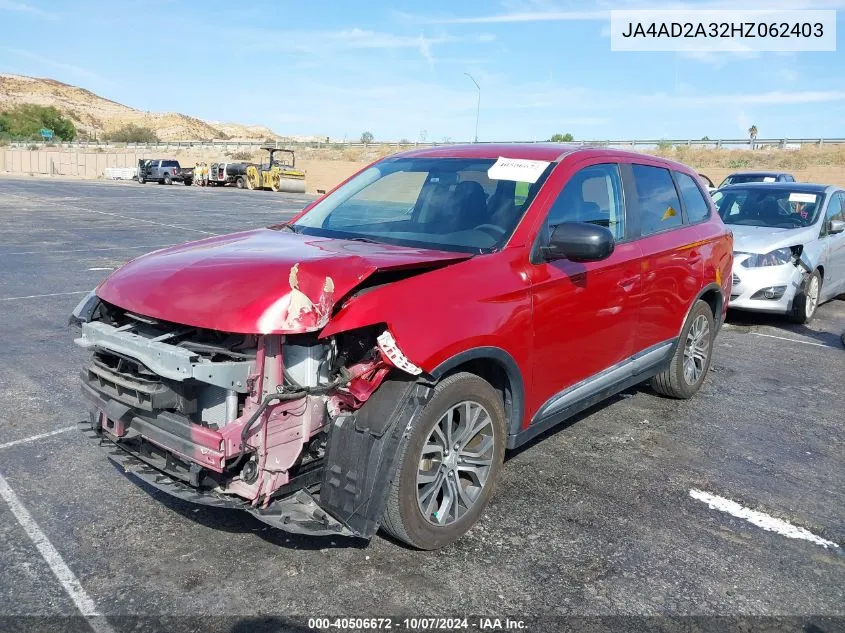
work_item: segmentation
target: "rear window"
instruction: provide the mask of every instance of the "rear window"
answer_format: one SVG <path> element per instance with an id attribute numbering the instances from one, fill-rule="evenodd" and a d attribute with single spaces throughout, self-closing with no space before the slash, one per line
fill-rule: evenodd
<path id="1" fill-rule="evenodd" d="M 173 167 L 178 166 L 178 161 L 174 161 L 170 160 L 172 161 L 163 161 L 162 164 L 163 167 Z"/>
<path id="2" fill-rule="evenodd" d="M 687 215 L 688 221 L 694 223 L 705 220 L 709 215 L 710 210 L 705 198 L 694 179 L 686 174 L 679 172 L 674 172 Z"/>
<path id="3" fill-rule="evenodd" d="M 645 236 L 681 226 L 683 222 L 680 203 L 674 183 L 669 170 L 663 168 L 634 164 L 632 168 L 636 189 L 640 203 L 640 220 L 641 236 Z"/>

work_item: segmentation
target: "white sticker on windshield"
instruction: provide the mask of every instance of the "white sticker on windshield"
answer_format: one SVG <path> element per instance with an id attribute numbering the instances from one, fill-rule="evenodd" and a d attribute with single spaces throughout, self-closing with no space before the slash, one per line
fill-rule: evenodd
<path id="1" fill-rule="evenodd" d="M 551 162 L 545 161 L 505 158 L 500 156 L 497 161 L 488 170 L 488 177 L 492 180 L 505 180 L 521 182 L 535 183 Z"/>
<path id="2" fill-rule="evenodd" d="M 763 182 L 775 182 L 777 178 L 773 177 L 769 176 L 770 177 L 765 177 L 763 178 Z"/>
<path id="3" fill-rule="evenodd" d="M 789 198 L 789 202 L 815 203 L 817 198 L 816 194 L 800 193 L 790 193 Z"/>

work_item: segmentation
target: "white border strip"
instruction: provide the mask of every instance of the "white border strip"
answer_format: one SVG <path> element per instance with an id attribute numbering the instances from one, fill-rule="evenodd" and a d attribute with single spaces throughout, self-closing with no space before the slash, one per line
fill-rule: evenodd
<path id="1" fill-rule="evenodd" d="M 0 301 L 7 301 L 24 299 L 43 298 L 48 297 L 63 296 L 83 294 L 86 294 L 90 292 L 90 290 L 83 290 L 79 291 L 45 294 L 32 295 L 26 296 L 10 297 L 6 297 L 0 298 Z"/>
<path id="2" fill-rule="evenodd" d="M 0 495 L 8 505 L 11 511 L 17 520 L 74 603 L 82 615 L 88 617 L 96 617 L 101 615 L 97 610 L 95 603 L 85 591 L 73 573 L 64 561 L 59 553 L 50 542 L 10 487 L 4 477 L 0 474 Z"/>
<path id="3" fill-rule="evenodd" d="M 692 498 L 705 503 L 711 508 L 745 520 L 767 531 L 773 532 L 789 538 L 805 540 L 826 548 L 839 548 L 839 545 L 816 535 L 803 528 L 794 525 L 761 512 L 755 511 L 745 507 L 734 501 L 696 489 L 690 489 L 689 494 Z"/>
<path id="4" fill-rule="evenodd" d="M 831 346 L 821 343 L 814 342 L 801 340 L 787 337 L 784 337 L 767 334 L 756 332 L 751 333 L 758 336 L 764 337 L 787 341 L 795 343 L 799 343 L 808 345 L 824 347 L 831 347 Z"/>
<path id="5" fill-rule="evenodd" d="M 78 427 L 72 426 L 65 427 L 52 431 L 5 443 L 0 445 L 0 450 L 50 437 L 76 429 Z"/>

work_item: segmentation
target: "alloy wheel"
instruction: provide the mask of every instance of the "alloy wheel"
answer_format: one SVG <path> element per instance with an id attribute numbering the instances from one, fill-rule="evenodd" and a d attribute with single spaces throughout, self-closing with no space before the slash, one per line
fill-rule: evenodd
<path id="1" fill-rule="evenodd" d="M 493 462 L 495 445 L 495 428 L 489 412 L 478 402 L 467 400 L 454 405 L 442 415 L 432 429 L 421 451 L 417 476 L 417 499 L 420 512 L 429 523 L 442 527 L 453 523 L 465 515 L 475 504 L 488 480 Z"/>
<path id="2" fill-rule="evenodd" d="M 819 292 L 819 279 L 815 274 L 810 277 L 808 288 L 806 293 L 805 310 L 806 317 L 809 319 L 814 313 L 818 304 Z"/>
<path id="3" fill-rule="evenodd" d="M 688 332 L 685 344 L 683 362 L 683 372 L 685 381 L 690 385 L 696 384 L 704 371 L 709 354 L 711 342 L 709 322 L 705 315 L 698 314 Z"/>

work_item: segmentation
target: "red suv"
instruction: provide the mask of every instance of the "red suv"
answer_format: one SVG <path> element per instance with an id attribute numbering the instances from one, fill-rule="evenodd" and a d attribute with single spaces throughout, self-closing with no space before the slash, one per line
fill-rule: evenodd
<path id="1" fill-rule="evenodd" d="M 708 374 L 714 338 L 726 311 L 731 286 L 732 240 L 693 169 L 666 160 L 612 149 L 506 144 L 443 147 L 406 152 L 375 162 L 309 206 L 290 222 L 164 249 L 133 260 L 111 275 L 76 308 L 71 319 L 82 330 L 76 342 L 93 353 L 81 376 L 91 415 L 85 427 L 127 471 L 154 486 L 195 503 L 242 508 L 267 523 L 292 532 L 370 537 L 380 528 L 414 547 L 433 550 L 458 538 L 476 522 L 489 501 L 505 453 L 609 395 L 649 379 L 657 393 L 676 398 L 691 398 Z"/>

